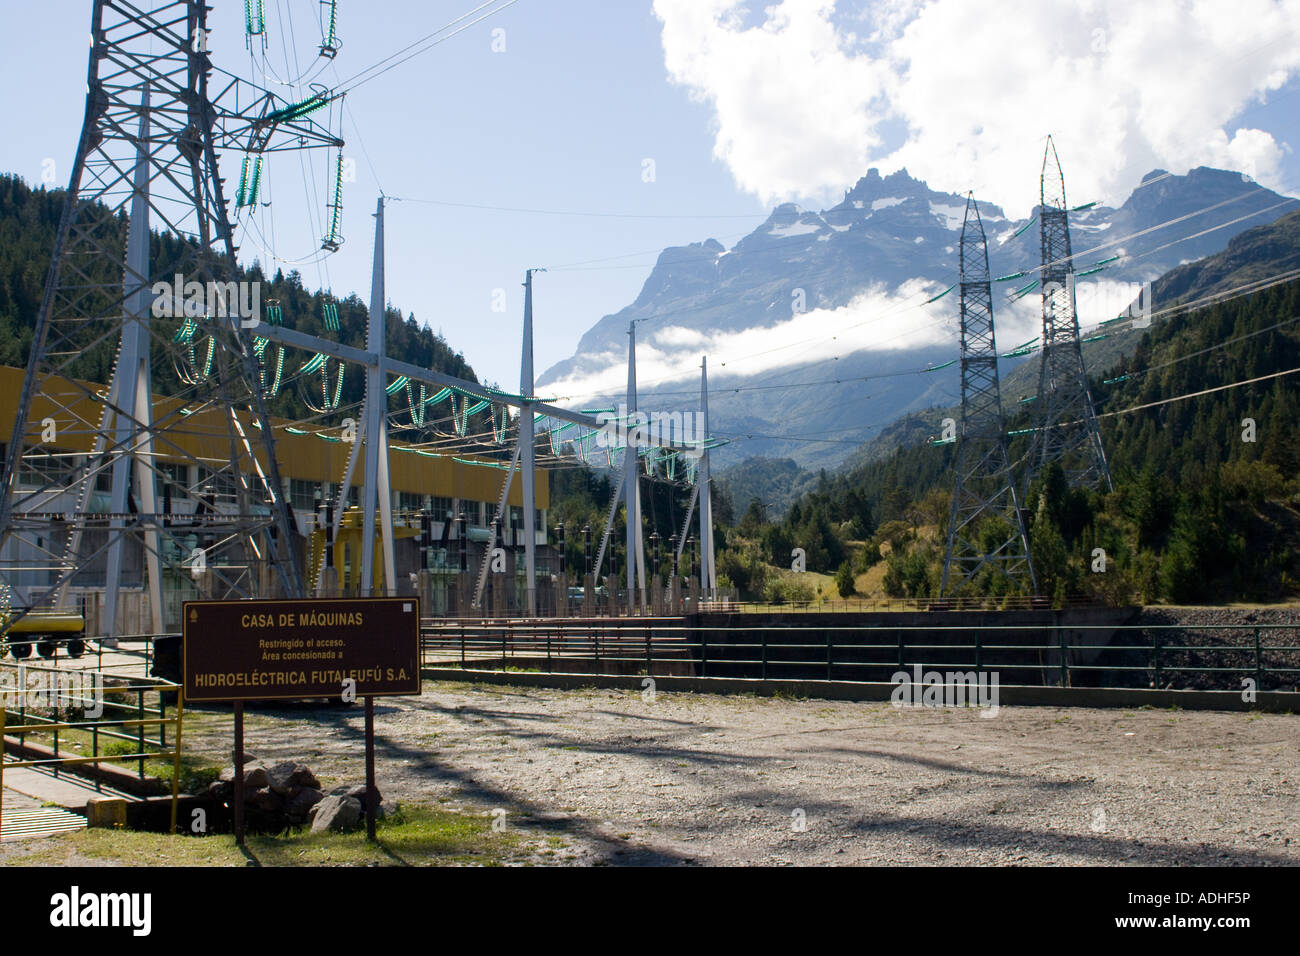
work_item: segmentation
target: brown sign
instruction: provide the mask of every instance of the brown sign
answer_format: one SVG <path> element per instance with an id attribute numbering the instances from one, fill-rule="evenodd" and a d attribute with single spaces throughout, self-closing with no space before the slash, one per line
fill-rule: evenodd
<path id="1" fill-rule="evenodd" d="M 419 605 L 416 597 L 343 599 L 186 602 L 183 607 L 184 691 L 187 700 L 197 702 L 238 701 L 324 697 L 353 698 L 419 694 Z"/>

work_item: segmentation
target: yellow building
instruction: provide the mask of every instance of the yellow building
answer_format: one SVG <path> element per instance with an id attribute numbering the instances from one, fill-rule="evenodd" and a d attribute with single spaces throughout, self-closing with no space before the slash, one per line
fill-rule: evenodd
<path id="1" fill-rule="evenodd" d="M 443 453 L 432 447 L 393 440 L 390 444 L 389 471 L 394 516 L 399 590 L 406 591 L 416 570 L 429 569 L 440 579 L 461 574 L 457 516 L 464 515 L 468 571 L 478 570 L 507 472 L 507 464 L 479 456 Z M 265 451 L 251 416 L 237 413 L 237 425 L 247 442 L 233 442 L 219 406 L 155 395 L 152 404 L 155 424 L 165 428 L 165 440 L 153 448 L 159 511 L 180 516 L 191 514 L 203 503 L 234 503 L 234 489 L 219 487 L 217 472 L 237 457 L 243 474 L 266 469 Z M 282 492 L 291 506 L 311 589 L 321 556 L 308 546 L 319 521 L 315 512 L 325 504 L 336 503 L 353 446 L 339 426 L 311 425 L 300 427 L 284 420 L 271 419 Z M 43 455 L 29 455 L 18 477 L 18 489 L 40 487 L 47 479 L 84 461 L 99 435 L 103 405 L 85 395 L 86 388 L 105 395 L 107 386 L 64 383 L 61 389 L 56 379 L 33 403 L 28 422 L 52 426 L 52 441 L 42 441 Z M 0 365 L 0 421 L 15 421 L 25 371 Z M 503 544 L 509 549 L 523 545 L 522 484 L 516 475 L 508 497 Z M 548 473 L 536 469 L 534 531 L 536 543 L 545 547 L 549 493 Z M 90 511 L 108 511 L 108 474 L 102 474 L 86 505 Z M 425 554 L 418 540 L 421 512 L 429 512 L 434 547 Z M 73 506 L 71 495 L 23 510 L 64 511 Z M 344 583 L 356 572 L 349 556 L 338 569 Z M 356 505 L 359 489 L 352 487 L 348 505 Z M 538 567 L 545 571 L 549 564 L 544 556 Z M 360 481 L 359 465 L 352 480 Z"/>

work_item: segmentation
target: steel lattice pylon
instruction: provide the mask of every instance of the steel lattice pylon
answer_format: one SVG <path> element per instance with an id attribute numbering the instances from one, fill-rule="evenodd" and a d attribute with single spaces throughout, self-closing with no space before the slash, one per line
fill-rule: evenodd
<path id="1" fill-rule="evenodd" d="M 985 235 L 973 195 L 968 197 L 960 244 L 960 303 L 962 407 L 956 454 L 956 477 L 940 592 L 945 596 L 957 594 L 985 567 L 993 565 L 1002 576 L 1027 582 L 1032 590 L 1035 583 L 1023 518 L 1008 457 L 1000 394 L 990 276 Z M 989 524 L 999 520 L 1005 527 Z"/>
<path id="2" fill-rule="evenodd" d="M 1076 305 L 1075 282 L 1063 175 L 1053 141 L 1049 136 L 1042 168 L 1040 218 L 1042 270 L 1042 317 L 1041 362 L 1037 401 L 1040 411 L 1027 462 L 1024 487 L 1026 496 L 1033 479 L 1049 464 L 1059 461 L 1070 487 L 1112 487 L 1082 355 Z"/>
<path id="3" fill-rule="evenodd" d="M 302 117 L 314 104 L 289 105 L 233 76 L 214 70 L 207 54 L 206 5 L 200 0 L 157 1 L 146 10 L 120 0 L 93 0 L 85 115 L 0 486 L 0 573 L 31 608 L 67 605 L 69 586 L 105 589 L 104 634 L 115 637 L 118 587 L 147 586 L 155 632 L 166 630 L 162 591 L 167 584 L 195 598 L 266 596 L 273 574 L 283 595 L 302 594 L 302 576 L 291 540 L 292 516 L 282 488 L 251 332 L 253 321 L 225 314 L 241 299 L 233 240 L 216 150 L 231 147 L 255 154 L 316 145 L 341 146 L 341 141 Z M 155 402 L 152 371 L 159 368 L 180 381 L 167 398 Z M 179 305 L 191 297 L 187 316 L 155 308 L 160 295 Z"/>

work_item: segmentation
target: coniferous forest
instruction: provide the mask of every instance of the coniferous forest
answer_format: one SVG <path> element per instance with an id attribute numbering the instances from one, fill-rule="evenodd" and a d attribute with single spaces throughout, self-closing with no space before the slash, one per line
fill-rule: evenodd
<path id="1" fill-rule="evenodd" d="M 1059 468 L 1045 469 L 1029 493 L 1031 551 L 1039 577 L 1039 592 L 1057 600 L 1098 599 L 1113 603 L 1275 601 L 1295 596 L 1300 579 L 1296 545 L 1300 543 L 1300 373 L 1210 392 L 1220 387 L 1300 368 L 1300 282 L 1294 282 L 1155 323 L 1133 355 L 1114 368 L 1091 370 L 1092 389 L 1114 485 L 1112 493 L 1069 489 Z M 953 482 L 953 446 L 922 442 L 834 475 L 822 475 L 817 489 L 802 495 L 779 521 L 766 521 L 760 501 L 751 502 L 719 567 L 733 571 L 732 583 L 758 597 L 765 567 L 787 567 L 792 547 L 805 549 L 809 570 L 834 575 L 839 597 L 855 594 L 855 580 L 873 568 L 883 568 L 882 591 L 890 597 L 937 597 Z M 976 583 L 975 593 L 996 594 L 1005 583 L 989 575 Z M 1013 463 L 1027 455 L 1029 437 L 1020 435 L 1009 443 Z M 1033 419 L 1025 412 L 1007 422 L 1009 431 L 1033 427 Z M 1093 570 L 1098 547 L 1106 552 L 1105 572 Z"/>

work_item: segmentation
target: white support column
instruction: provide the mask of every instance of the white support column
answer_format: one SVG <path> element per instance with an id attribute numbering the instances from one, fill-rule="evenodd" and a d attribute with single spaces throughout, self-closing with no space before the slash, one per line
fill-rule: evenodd
<path id="1" fill-rule="evenodd" d="M 525 610 L 530 617 L 537 614 L 536 594 L 536 537 L 534 513 L 535 509 L 535 419 L 532 404 L 525 401 L 520 407 L 519 439 L 521 447 L 521 471 L 525 537 Z M 520 384 L 521 395 L 526 399 L 534 396 L 532 281 L 533 268 L 526 271 L 524 316 Z"/>
<path id="2" fill-rule="evenodd" d="M 156 516 L 153 451 L 150 430 L 152 426 L 152 401 L 148 320 L 151 313 L 149 181 L 149 92 L 147 84 L 142 93 L 124 280 L 124 325 L 109 403 L 114 407 L 114 459 L 111 471 L 111 511 L 115 514 L 126 514 L 132 479 L 136 484 L 140 513 Z M 162 603 L 158 532 L 156 526 L 144 536 L 144 555 L 154 633 L 162 633 Z M 123 555 L 123 538 L 118 535 L 108 549 L 105 590 L 106 635 L 117 638 L 117 611 Z M 112 524 L 115 531 L 124 527 L 124 520 L 115 517 Z"/>
<path id="3" fill-rule="evenodd" d="M 709 430 L 707 372 L 707 357 L 702 357 L 701 391 L 702 439 L 704 443 L 699 466 L 699 491 L 701 570 L 701 590 L 705 600 L 716 600 L 717 580 L 714 545 L 708 446 Z"/>
<path id="4" fill-rule="evenodd" d="M 623 486 L 626 521 L 626 557 L 629 613 L 635 611 L 639 592 L 641 607 L 646 605 L 644 556 L 642 546 L 641 516 L 638 469 L 639 465 L 638 442 L 640 431 L 634 423 L 637 410 L 637 398 L 635 352 L 635 321 L 629 327 L 628 379 L 626 404 L 629 421 L 626 425 L 627 446 L 624 458 L 625 472 Z"/>
<path id="5" fill-rule="evenodd" d="M 106 556 L 106 569 L 103 614 L 103 635 L 115 643 L 118 634 L 117 621 L 118 599 L 121 583 L 122 539 L 118 537 L 110 543 Z M 128 332 L 124 329 L 118 359 L 109 393 L 109 407 L 104 417 L 105 430 L 112 424 L 114 429 L 113 446 L 118 449 L 128 436 L 123 430 L 128 424 L 111 410 L 123 406 L 122 398 L 127 390 L 124 380 L 129 376 L 123 362 Z M 129 459 L 118 451 L 109 470 L 111 479 L 110 512 L 117 514 L 124 513 L 129 479 Z M 117 533 L 124 523 L 118 518 L 111 521 L 112 533 Z M 93 482 L 89 493 L 94 494 Z"/>
<path id="6" fill-rule="evenodd" d="M 157 522 L 158 509 L 152 430 L 152 395 L 148 331 L 144 331 L 141 354 L 140 371 L 137 387 L 135 417 L 145 430 L 143 439 L 139 444 L 135 466 L 138 499 L 141 513 L 151 516 L 149 521 Z M 156 636 L 164 633 L 164 614 L 161 582 L 160 537 L 157 523 L 145 530 L 144 539 L 146 579 L 150 601 L 152 631 Z M 136 315 L 147 315 L 151 303 L 142 303 L 143 310 Z"/>
<path id="7" fill-rule="evenodd" d="M 377 203 L 371 298 L 368 323 L 367 350 L 378 358 L 376 364 L 368 367 L 365 403 L 365 461 L 362 491 L 363 531 L 360 592 L 367 595 L 373 593 L 375 519 L 376 505 L 380 513 L 383 544 L 384 585 L 390 594 L 396 592 L 391 502 L 388 477 L 388 452 L 385 377 L 386 346 L 384 268 L 384 234 L 383 229 L 384 197 L 380 196 Z"/>
<path id="8" fill-rule="evenodd" d="M 639 453 L 634 461 L 632 490 L 635 507 L 635 553 L 639 598 L 641 607 L 644 613 L 648 609 L 647 580 L 644 540 L 642 525 L 642 503 L 640 493 L 640 483 L 639 476 L 640 458 Z"/>

